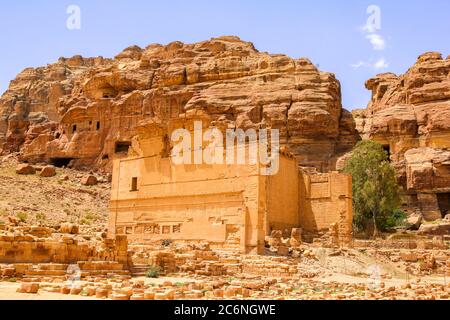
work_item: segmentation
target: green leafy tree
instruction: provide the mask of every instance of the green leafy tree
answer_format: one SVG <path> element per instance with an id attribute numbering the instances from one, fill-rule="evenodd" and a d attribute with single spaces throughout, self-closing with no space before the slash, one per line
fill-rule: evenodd
<path id="1" fill-rule="evenodd" d="M 344 167 L 344 172 L 352 174 L 353 182 L 354 227 L 358 231 L 366 231 L 371 224 L 374 230 L 374 237 L 378 234 L 379 230 L 383 231 L 388 228 L 392 227 L 393 221 L 397 221 L 396 217 L 398 214 L 401 203 L 401 190 L 397 183 L 395 170 L 389 162 L 388 155 L 381 145 L 373 141 L 366 140 L 358 143 Z"/>

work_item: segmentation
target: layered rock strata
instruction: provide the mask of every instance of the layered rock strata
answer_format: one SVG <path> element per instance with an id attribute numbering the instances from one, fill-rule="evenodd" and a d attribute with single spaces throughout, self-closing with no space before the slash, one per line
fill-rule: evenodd
<path id="1" fill-rule="evenodd" d="M 375 140 L 383 144 L 398 172 L 398 178 L 405 189 L 407 194 L 408 208 L 412 211 L 420 211 L 427 220 L 443 219 L 450 209 L 450 57 L 444 59 L 440 53 L 430 52 L 420 56 L 417 61 L 405 74 L 400 76 L 390 73 L 382 74 L 366 82 L 366 88 L 372 91 L 372 98 L 366 110 L 357 110 L 353 112 L 358 130 L 363 138 Z"/>
<path id="2" fill-rule="evenodd" d="M 142 49 L 136 46 L 127 48 L 113 59 L 72 57 L 68 59 L 62 58 L 56 63 L 40 68 L 29 68 L 20 73 L 0 100 L 0 149 L 2 153 L 20 152 L 22 160 L 30 162 L 47 162 L 57 166 L 68 166 L 111 169 L 111 159 L 126 153 L 139 123 L 143 120 L 154 119 L 164 121 L 182 116 L 190 110 L 200 110 L 207 113 L 215 120 L 232 128 L 248 129 L 271 128 L 280 130 L 281 144 L 289 146 L 301 165 L 323 171 L 334 170 L 337 157 L 350 150 L 354 145 L 357 135 L 350 113 L 342 109 L 340 84 L 333 74 L 319 71 L 308 59 L 293 59 L 284 55 L 263 53 L 256 50 L 252 43 L 242 41 L 236 37 L 222 37 L 194 44 L 175 42 L 165 45 L 154 44 Z"/>

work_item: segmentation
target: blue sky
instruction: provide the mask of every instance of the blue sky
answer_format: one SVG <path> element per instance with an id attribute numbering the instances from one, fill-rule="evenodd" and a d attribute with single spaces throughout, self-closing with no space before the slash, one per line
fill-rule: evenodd
<path id="1" fill-rule="evenodd" d="M 11 79 L 25 67 L 46 65 L 55 61 L 60 57 L 76 55 L 112 57 L 125 48 L 134 44 L 144 47 L 151 43 L 166 43 L 178 40 L 191 43 L 222 35 L 239 35 L 243 40 L 252 41 L 259 50 L 274 53 L 283 53 L 296 58 L 308 57 L 323 70 L 336 73 L 342 85 L 344 107 L 349 109 L 366 107 L 371 94 L 364 88 L 364 81 L 377 74 L 388 71 L 402 74 L 415 62 L 418 55 L 427 51 L 440 51 L 445 57 L 450 55 L 450 18 L 450 0 L 375 0 L 371 1 L 359 0 L 272 1 L 242 0 L 189 0 L 158 1 L 122 0 L 42 0 L 38 1 L 2 1 L 0 5 L 0 25 L 2 44 L 0 55 L 0 92 L 5 91 Z M 81 30 L 70 30 L 65 26 L 69 16 L 66 12 L 68 5 L 78 5 L 81 10 Z M 375 4 L 380 10 L 380 24 L 375 28 L 364 28 L 373 13 L 367 14 L 367 7 Z"/>

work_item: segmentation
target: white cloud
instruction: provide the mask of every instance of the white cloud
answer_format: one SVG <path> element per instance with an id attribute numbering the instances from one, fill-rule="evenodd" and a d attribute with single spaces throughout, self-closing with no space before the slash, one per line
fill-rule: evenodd
<path id="1" fill-rule="evenodd" d="M 372 45 L 373 49 L 376 50 L 380 51 L 385 49 L 386 45 L 386 41 L 385 40 L 381 35 L 374 33 L 366 35 L 366 39 L 368 39 Z"/>
<path id="2" fill-rule="evenodd" d="M 388 68 L 389 66 L 388 62 L 386 61 L 384 57 L 381 58 L 374 62 L 359 61 L 359 62 L 350 65 L 350 66 L 355 69 L 366 68 L 372 68 L 378 71 L 384 69 Z"/>
<path id="3" fill-rule="evenodd" d="M 389 65 L 384 58 L 381 58 L 373 64 L 373 67 L 377 70 L 385 69 L 389 67 Z"/>
<path id="4" fill-rule="evenodd" d="M 367 63 L 363 61 L 360 61 L 354 64 L 351 64 L 351 67 L 355 69 L 358 69 L 362 67 L 367 67 L 368 65 Z"/>
<path id="5" fill-rule="evenodd" d="M 365 25 L 358 28 L 364 38 L 369 41 L 374 51 L 384 51 L 387 46 L 387 40 L 380 34 L 381 26 L 381 8 L 375 5 L 372 5 L 367 8 L 367 13 L 369 16 Z M 373 69 L 377 71 L 390 67 L 388 63 L 384 57 L 376 58 L 378 60 L 372 59 L 365 61 L 361 60 L 358 62 L 350 65 L 353 69 L 368 68 Z"/>

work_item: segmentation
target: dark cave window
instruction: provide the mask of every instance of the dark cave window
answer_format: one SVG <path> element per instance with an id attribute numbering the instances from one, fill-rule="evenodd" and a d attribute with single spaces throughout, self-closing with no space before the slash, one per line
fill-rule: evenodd
<path id="1" fill-rule="evenodd" d="M 440 193 L 442 194 L 437 194 L 437 197 L 440 210 L 443 218 L 448 214 L 450 213 L 450 193 Z"/>
<path id="2" fill-rule="evenodd" d="M 100 122 L 97 122 L 96 125 L 96 129 L 97 131 L 100 130 L 101 127 Z"/>
<path id="3" fill-rule="evenodd" d="M 115 147 L 115 153 L 127 153 L 130 146 L 131 146 L 131 142 L 116 142 Z"/>
<path id="4" fill-rule="evenodd" d="M 75 133 L 77 130 L 77 125 L 76 124 L 72 126 L 72 133 Z"/>
<path id="5" fill-rule="evenodd" d="M 137 177 L 133 177 L 131 183 L 131 192 L 139 191 L 138 190 L 138 179 Z"/>
<path id="6" fill-rule="evenodd" d="M 388 157 L 388 161 L 391 161 L 391 154 L 390 145 L 383 145 L 383 148 L 385 152 L 386 152 Z"/>
<path id="7" fill-rule="evenodd" d="M 72 160 L 74 160 L 74 158 L 53 158 L 49 160 L 51 161 L 50 162 L 53 166 L 61 168 L 69 166 Z"/>

